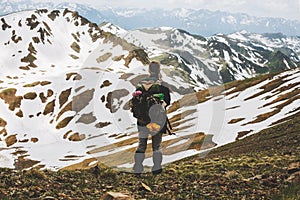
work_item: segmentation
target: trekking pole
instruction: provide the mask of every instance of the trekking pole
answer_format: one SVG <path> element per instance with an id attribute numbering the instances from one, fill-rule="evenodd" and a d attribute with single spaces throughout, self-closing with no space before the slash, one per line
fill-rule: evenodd
<path id="1" fill-rule="evenodd" d="M 170 121 L 168 117 L 166 117 L 167 123 L 169 125 L 169 129 L 167 125 L 167 130 L 170 136 L 171 135 L 177 135 L 171 131 L 172 129 L 172 127 Z"/>
<path id="2" fill-rule="evenodd" d="M 172 130 L 172 128 L 169 118 L 167 116 L 167 122 L 171 130 Z"/>

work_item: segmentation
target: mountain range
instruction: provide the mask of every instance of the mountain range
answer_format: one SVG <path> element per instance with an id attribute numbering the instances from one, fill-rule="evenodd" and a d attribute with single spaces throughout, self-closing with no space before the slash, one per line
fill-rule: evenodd
<path id="1" fill-rule="evenodd" d="M 0 48 L 2 52 L 0 62 L 0 152 L 1 166 L 18 169 L 31 168 L 61 169 L 73 165 L 91 166 L 98 160 L 106 165 L 126 170 L 131 168 L 133 155 L 137 142 L 137 133 L 135 121 L 130 111 L 130 98 L 138 80 L 147 75 L 147 65 L 152 59 L 162 63 L 162 77 L 169 85 L 172 92 L 172 104 L 167 111 L 176 135 L 163 135 L 164 164 L 202 152 L 206 152 L 215 147 L 229 143 L 255 133 L 265 128 L 290 119 L 299 112 L 299 83 L 300 79 L 299 62 L 299 38 L 275 34 L 255 34 L 243 31 L 227 35 L 222 34 L 206 37 L 192 34 L 180 29 L 165 27 L 134 30 L 128 31 L 110 23 L 95 24 L 77 12 L 67 9 L 50 10 L 42 9 L 18 12 L 0 17 Z M 150 155 L 148 153 L 145 165 L 151 165 Z"/>
<path id="2" fill-rule="evenodd" d="M 298 37 L 290 37 L 279 34 L 255 34 L 244 31 L 233 33 L 228 35 L 222 34 L 206 37 L 191 34 L 183 30 L 179 29 L 165 27 L 142 29 L 127 31 L 108 23 L 99 26 L 104 30 L 112 33 L 141 48 L 145 49 L 150 55 L 152 51 L 160 52 L 159 60 L 164 64 L 168 65 L 172 65 L 179 59 L 179 67 L 191 76 L 196 88 L 217 85 L 235 80 L 239 80 L 256 76 L 256 75 L 268 72 L 275 72 L 279 70 L 294 68 L 299 66 L 299 62 L 300 48 L 299 50 L 300 41 Z"/>
<path id="3" fill-rule="evenodd" d="M 109 22 L 129 30 L 151 27 L 158 27 L 167 26 L 185 30 L 196 35 L 209 36 L 220 33 L 226 34 L 230 34 L 234 32 L 245 30 L 254 33 L 281 33 L 290 36 L 300 36 L 300 21 L 294 20 L 289 20 L 281 18 L 261 17 L 252 16 L 242 13 L 233 13 L 218 11 L 212 11 L 204 9 L 200 9 L 196 10 L 192 9 L 177 9 L 169 10 L 159 9 L 115 8 L 90 6 L 87 4 L 68 3 L 68 2 L 57 4 L 50 2 L 42 2 L 38 3 L 30 0 L 22 0 L 14 1 L 0 0 L 0 15 L 4 15 L 13 12 L 25 10 L 31 10 L 44 8 L 51 9 L 58 9 L 67 8 L 78 11 L 83 16 L 95 23 L 99 24 L 103 22 Z"/>

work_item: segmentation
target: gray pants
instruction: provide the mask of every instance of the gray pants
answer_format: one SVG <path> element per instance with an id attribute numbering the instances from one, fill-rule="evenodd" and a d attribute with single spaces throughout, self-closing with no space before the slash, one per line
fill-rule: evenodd
<path id="1" fill-rule="evenodd" d="M 144 126 L 138 126 L 139 136 L 139 141 L 137 149 L 134 156 L 134 161 L 133 172 L 136 173 L 141 173 L 144 171 L 143 162 L 145 158 L 145 154 L 147 147 L 147 142 L 149 133 L 152 137 L 152 142 L 153 160 L 154 166 L 153 164 L 152 171 L 162 170 L 161 162 L 162 164 L 162 145 L 161 147 L 162 139 L 162 133 L 156 133 L 154 134 L 149 132 L 149 130 Z"/>

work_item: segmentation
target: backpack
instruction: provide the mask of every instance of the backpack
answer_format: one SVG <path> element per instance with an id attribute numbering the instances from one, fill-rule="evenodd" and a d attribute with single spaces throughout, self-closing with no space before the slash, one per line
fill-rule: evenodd
<path id="1" fill-rule="evenodd" d="M 161 126 L 159 127 L 164 127 L 166 123 L 167 118 L 165 109 L 162 105 L 161 102 L 164 98 L 164 94 L 160 92 L 160 85 L 154 82 L 147 92 L 143 86 L 144 85 L 138 85 L 135 92 L 132 95 L 132 108 L 133 116 L 138 119 L 138 125 L 140 125 L 144 126 L 152 122 L 157 124 Z"/>

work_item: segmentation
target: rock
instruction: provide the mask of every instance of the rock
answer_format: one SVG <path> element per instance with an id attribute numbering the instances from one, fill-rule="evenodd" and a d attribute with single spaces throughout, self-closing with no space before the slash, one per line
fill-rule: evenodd
<path id="1" fill-rule="evenodd" d="M 299 183 L 300 181 L 300 171 L 296 172 L 292 174 L 286 179 L 285 178 L 285 182 L 292 183 Z"/>
<path id="2" fill-rule="evenodd" d="M 300 171 L 300 162 L 295 162 L 297 163 L 291 163 L 288 168 L 288 173 L 291 174 L 295 173 L 296 172 Z"/>
<path id="3" fill-rule="evenodd" d="M 143 183 L 141 183 L 141 184 L 144 190 L 145 189 L 147 191 L 152 192 L 151 188 L 147 185 Z"/>
<path id="4" fill-rule="evenodd" d="M 263 179 L 263 175 L 257 175 L 251 178 L 249 179 L 252 180 L 259 180 Z"/>
<path id="5" fill-rule="evenodd" d="M 17 136 L 16 138 L 17 134 L 15 134 L 13 135 L 8 136 L 5 140 L 7 147 L 9 147 L 17 142 Z"/>
<path id="6" fill-rule="evenodd" d="M 239 176 L 239 173 L 233 170 L 234 171 L 227 171 L 224 176 L 227 178 L 231 178 L 229 179 L 235 178 Z"/>
<path id="7" fill-rule="evenodd" d="M 46 200 L 55 200 L 55 198 L 51 196 L 47 196 L 42 199 Z"/>
<path id="8" fill-rule="evenodd" d="M 135 200 L 128 195 L 122 193 L 116 192 L 108 192 L 99 200 Z"/>

